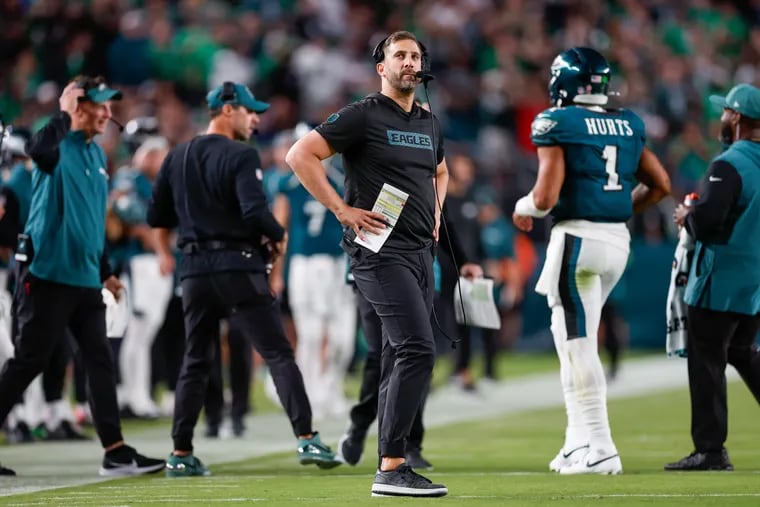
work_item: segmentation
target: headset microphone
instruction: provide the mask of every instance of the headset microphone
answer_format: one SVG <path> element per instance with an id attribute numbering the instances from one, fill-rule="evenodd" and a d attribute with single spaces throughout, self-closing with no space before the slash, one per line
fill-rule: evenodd
<path id="1" fill-rule="evenodd" d="M 435 79 L 435 77 L 432 73 L 423 71 L 419 71 L 415 73 L 415 77 L 419 79 L 425 84 Z"/>
<path id="2" fill-rule="evenodd" d="M 120 132 L 123 132 L 125 129 L 124 125 L 117 120 L 112 117 L 110 117 L 109 120 L 113 122 L 116 125 Z"/>

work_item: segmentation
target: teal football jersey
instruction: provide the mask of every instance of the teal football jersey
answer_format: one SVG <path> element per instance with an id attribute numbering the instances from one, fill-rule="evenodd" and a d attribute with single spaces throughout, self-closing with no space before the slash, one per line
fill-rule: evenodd
<path id="1" fill-rule="evenodd" d="M 562 108 L 551 108 L 539 114 L 532 124 L 531 138 L 535 146 L 561 146 L 564 152 L 566 174 L 558 202 L 551 213 L 557 222 L 572 219 L 582 219 L 597 222 L 626 222 L 632 214 L 631 192 L 636 183 L 635 176 L 646 138 L 643 121 L 633 112 L 623 109 L 600 110 L 576 106 Z"/>
<path id="2" fill-rule="evenodd" d="M 315 199 L 311 195 L 302 185 L 294 173 L 281 178 L 278 187 L 278 191 L 287 197 L 290 207 L 290 220 L 288 250 L 289 255 L 309 255 L 324 254 L 338 256 L 343 253 L 340 244 L 343 232 L 342 226 L 334 215 Z M 341 191 L 335 183 L 331 181 L 336 190 Z"/>

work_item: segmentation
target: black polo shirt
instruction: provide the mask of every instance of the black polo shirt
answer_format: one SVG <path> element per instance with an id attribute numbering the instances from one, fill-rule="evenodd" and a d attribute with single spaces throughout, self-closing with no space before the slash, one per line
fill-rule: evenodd
<path id="1" fill-rule="evenodd" d="M 383 185 L 387 183 L 410 195 L 397 223 L 383 247 L 383 251 L 415 251 L 430 247 L 433 241 L 435 202 L 433 179 L 437 166 L 444 158 L 443 139 L 439 122 L 431 113 L 415 104 L 408 114 L 395 101 L 379 93 L 374 93 L 355 103 L 349 105 L 332 115 L 316 129 L 332 148 L 343 155 L 345 174 L 345 201 L 351 206 L 368 210 L 372 209 Z M 345 229 L 343 241 L 352 245 L 355 235 L 351 229 Z M 435 122 L 435 150 L 433 143 L 433 122 Z"/>
<path id="2" fill-rule="evenodd" d="M 253 252 L 234 247 L 227 250 L 201 251 L 183 256 L 180 277 L 223 271 L 249 271 L 264 272 L 266 263 L 265 248 L 261 248 L 262 240 L 280 241 L 285 231 L 273 217 L 263 188 L 260 158 L 256 150 L 248 145 L 220 135 L 201 135 L 192 140 L 190 145 L 184 143 L 172 149 L 165 159 L 155 182 L 147 220 L 152 227 L 178 228 L 178 246 L 182 248 L 189 243 L 225 242 L 254 245 Z"/>

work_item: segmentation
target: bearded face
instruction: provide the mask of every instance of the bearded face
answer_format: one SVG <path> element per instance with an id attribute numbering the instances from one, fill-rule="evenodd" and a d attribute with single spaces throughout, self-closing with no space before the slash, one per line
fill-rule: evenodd
<path id="1" fill-rule="evenodd" d="M 409 93 L 414 91 L 419 81 L 415 74 L 415 72 L 409 69 L 402 69 L 401 71 L 395 72 L 391 71 L 387 72 L 387 78 L 392 87 L 400 92 Z"/>
<path id="2" fill-rule="evenodd" d="M 382 73 L 391 87 L 400 92 L 406 94 L 413 93 L 417 85 L 420 81 L 416 76 L 416 72 L 420 71 L 422 66 L 420 48 L 416 41 L 407 39 L 403 39 L 392 43 L 385 49 L 385 57 L 382 63 L 383 67 Z"/>
<path id="3" fill-rule="evenodd" d="M 736 130 L 740 117 L 740 115 L 734 111 L 729 109 L 724 109 L 720 119 L 721 121 L 719 137 L 719 141 L 725 146 L 731 145 L 735 141 Z"/>

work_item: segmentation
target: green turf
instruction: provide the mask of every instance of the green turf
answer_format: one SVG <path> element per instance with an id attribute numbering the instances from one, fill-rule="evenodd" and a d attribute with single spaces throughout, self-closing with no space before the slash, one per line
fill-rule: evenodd
<path id="1" fill-rule="evenodd" d="M 683 390 L 612 402 L 609 408 L 614 436 L 623 460 L 625 473 L 620 476 L 585 476 L 563 477 L 547 471 L 547 464 L 559 448 L 564 422 L 563 409 L 551 409 L 435 429 L 427 433 L 425 454 L 437 467 L 430 477 L 447 485 L 450 495 L 440 499 L 406 499 L 372 498 L 369 493 L 374 468 L 369 455 L 358 468 L 342 467 L 327 472 L 298 466 L 293 452 L 211 467 L 214 477 L 170 480 L 160 476 L 136 478 L 11 497 L 2 499 L 5 505 L 263 505 L 271 506 L 318 505 L 374 506 L 378 505 L 531 506 L 559 505 L 578 506 L 687 505 L 760 506 L 760 456 L 757 437 L 757 405 L 741 383 L 731 383 L 729 389 L 730 433 L 727 445 L 737 472 L 664 473 L 662 465 L 690 452 L 688 394 Z"/>
<path id="2" fill-rule="evenodd" d="M 516 353 L 503 351 L 497 354 L 494 368 L 500 380 L 531 374 L 543 373 L 558 370 L 558 360 L 555 353 Z M 259 413 L 280 410 L 267 396 L 264 389 L 264 379 L 263 375 L 257 375 L 251 391 L 251 404 Z M 434 389 L 440 387 L 449 382 L 453 371 L 453 360 L 451 355 L 443 355 L 436 359 L 432 383 Z M 356 400 L 360 389 L 361 377 L 361 370 L 346 377 L 345 384 L 345 391 L 349 400 Z M 483 362 L 481 357 L 477 355 L 472 359 L 472 371 L 475 378 L 482 378 Z"/>

